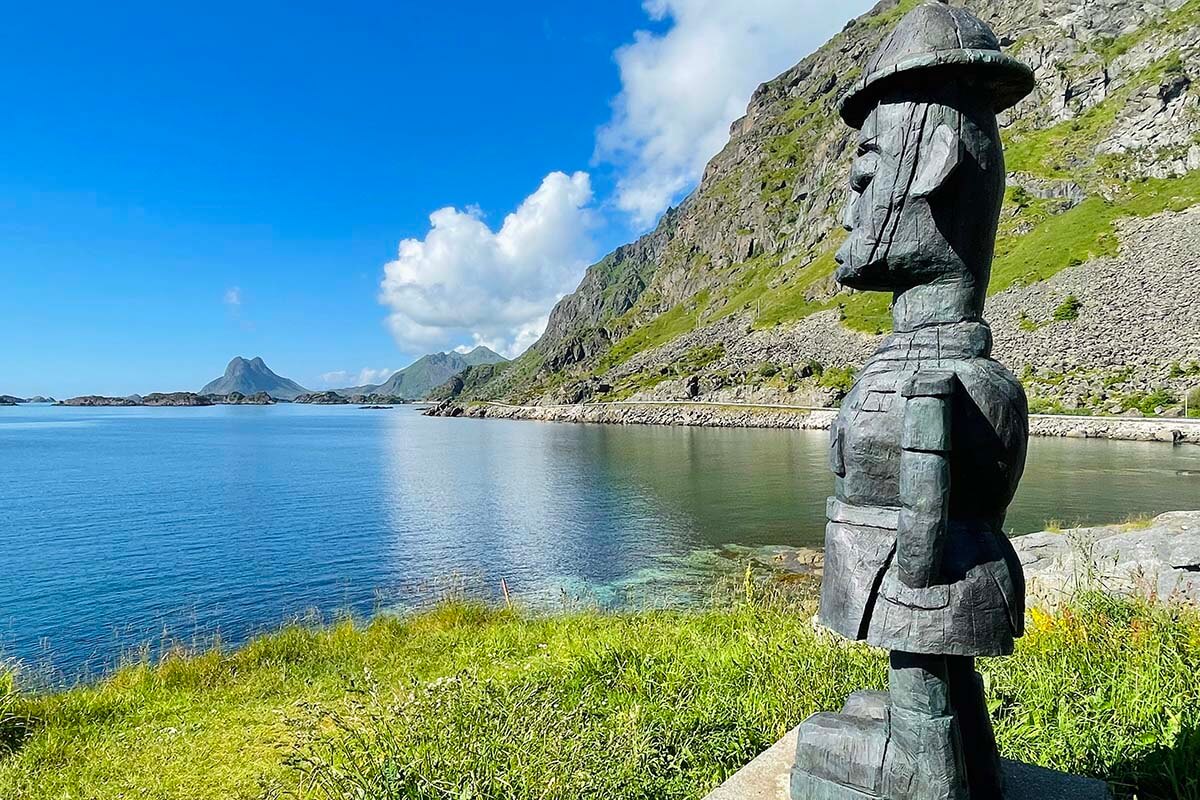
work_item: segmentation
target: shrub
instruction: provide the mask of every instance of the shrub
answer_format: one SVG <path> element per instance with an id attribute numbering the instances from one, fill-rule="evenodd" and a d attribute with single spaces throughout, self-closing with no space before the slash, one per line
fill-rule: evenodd
<path id="1" fill-rule="evenodd" d="M 768 379 L 774 377 L 780 373 L 780 368 L 776 365 L 770 362 L 759 365 L 757 372 L 759 376 Z"/>
<path id="2" fill-rule="evenodd" d="M 819 386 L 835 390 L 844 393 L 849 392 L 854 383 L 856 372 L 854 367 L 826 367 L 820 375 L 818 382 Z"/>
<path id="3" fill-rule="evenodd" d="M 1127 410 L 1136 409 L 1147 415 L 1155 415 L 1158 408 L 1164 408 L 1172 406 L 1180 402 L 1179 398 L 1168 389 L 1161 387 L 1150 393 L 1138 393 L 1132 394 L 1125 398 L 1123 404 Z"/>
<path id="4" fill-rule="evenodd" d="M 1053 312 L 1053 319 L 1056 321 L 1073 321 L 1077 319 L 1083 306 L 1083 302 L 1073 294 L 1069 294 L 1064 300 Z"/>

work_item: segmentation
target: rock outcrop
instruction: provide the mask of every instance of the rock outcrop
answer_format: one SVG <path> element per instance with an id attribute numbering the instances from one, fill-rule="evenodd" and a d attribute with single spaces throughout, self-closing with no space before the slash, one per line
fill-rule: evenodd
<path id="1" fill-rule="evenodd" d="M 1098 592 L 1153 601 L 1200 606 L 1200 511 L 1170 512 L 1149 520 L 1123 524 L 1040 532 L 1011 539 L 1025 573 L 1029 606 L 1051 608 L 1084 592 Z M 789 575 L 820 578 L 825 560 L 821 550 L 810 548 L 769 547 L 752 556 L 762 566 Z"/>
<path id="2" fill-rule="evenodd" d="M 235 392 L 225 395 L 203 395 L 191 392 L 171 392 L 169 393 L 151 393 L 144 396 L 112 397 L 92 395 L 71 398 L 55 404 L 61 406 L 104 407 L 204 407 L 216 405 L 271 405 L 276 401 L 264 392 L 248 396 Z"/>
<path id="3" fill-rule="evenodd" d="M 391 406 L 404 404 L 410 401 L 402 397 L 374 393 L 368 394 L 343 395 L 334 391 L 304 394 L 296 398 L 293 402 L 300 404 L 319 405 L 358 405 Z"/>
<path id="4" fill-rule="evenodd" d="M 140 397 L 133 398 L 127 397 L 123 398 L 93 395 L 86 395 L 60 401 L 55 404 L 59 406 L 104 407 L 110 406 L 121 407 L 130 407 L 143 405 Z"/>
<path id="5" fill-rule="evenodd" d="M 1029 598 L 1036 605 L 1054 605 L 1081 591 L 1097 590 L 1112 594 L 1200 605 L 1200 511 L 1166 513 L 1149 522 L 1073 529 L 1060 532 L 1044 532 L 1016 538 L 1013 542 L 1025 571 Z"/>
<path id="6" fill-rule="evenodd" d="M 180 407 L 211 406 L 215 403 L 206 396 L 190 392 L 174 392 L 170 393 L 151 393 L 144 396 L 141 405 L 152 407 Z"/>
<path id="7" fill-rule="evenodd" d="M 251 395 L 245 395 L 239 392 L 232 392 L 226 395 L 207 395 L 206 398 L 214 404 L 223 405 L 273 405 L 277 401 L 265 391 L 255 393 Z"/>

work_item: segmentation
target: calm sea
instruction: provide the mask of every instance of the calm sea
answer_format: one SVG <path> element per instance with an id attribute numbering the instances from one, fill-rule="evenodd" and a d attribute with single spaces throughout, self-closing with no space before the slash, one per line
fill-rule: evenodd
<path id="1" fill-rule="evenodd" d="M 830 492 L 825 433 L 593 426 L 424 418 L 409 407 L 387 411 L 281 405 L 171 409 L 0 408 L 0 653 L 58 680 L 99 675 L 138 645 L 170 641 L 235 643 L 303 614 L 370 613 L 382 607 L 404 607 L 457 579 L 494 592 L 503 578 L 514 593 L 532 603 L 686 602 L 749 548 L 820 543 L 826 494 Z M 1047 520 L 1100 522 L 1200 505 L 1199 447 L 1037 439 L 1009 525 L 1017 533 L 1040 529 Z"/>

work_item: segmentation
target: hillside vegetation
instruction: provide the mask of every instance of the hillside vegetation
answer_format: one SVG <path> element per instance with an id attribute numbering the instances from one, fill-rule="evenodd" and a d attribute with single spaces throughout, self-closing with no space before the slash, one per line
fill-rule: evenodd
<path id="1" fill-rule="evenodd" d="M 540 617 L 456 600 L 411 617 L 340 623 L 326 629 L 295 627 L 262 638 L 235 652 L 174 653 L 157 664 L 131 664 L 99 684 L 48 694 L 13 694 L 0 685 L 0 796 L 10 800 L 153 798 L 168 800 L 409 798 L 439 800 L 571 797 L 613 800 L 699 798 L 812 712 L 836 709 L 852 689 L 885 686 L 885 654 L 814 632 L 811 605 L 749 583 L 738 595 L 693 612 L 654 611 L 620 614 L 583 610 Z M 1086 597 L 1056 616 L 1036 612 L 1015 656 L 982 664 L 1003 755 L 1112 780 L 1119 796 L 1153 800 L 1200 799 L 1200 618 L 1195 613 Z"/>
<path id="2" fill-rule="evenodd" d="M 1002 120 L 1010 177 L 991 289 L 998 356 L 1015 371 L 1042 376 L 1026 382 L 1041 410 L 1127 411 L 1156 393 L 1162 410 L 1175 408 L 1200 377 L 1200 307 L 1177 300 L 1200 290 L 1200 264 L 1182 273 L 1123 252 L 1121 221 L 1186 211 L 1200 202 L 1200 103 L 1191 84 L 1200 70 L 1200 0 L 1098 1 L 1082 5 L 1068 0 L 981 0 L 966 3 L 993 26 L 1010 52 L 1034 66 L 1039 89 Z M 889 296 L 841 291 L 832 280 L 834 252 L 844 236 L 838 225 L 853 135 L 835 114 L 837 100 L 859 75 L 858 66 L 915 0 L 885 0 L 818 51 L 756 91 L 724 150 L 710 162 L 697 189 L 650 233 L 601 260 L 553 313 L 545 336 L 506 372 L 467 393 L 469 398 L 578 403 L 595 399 L 689 397 L 689 381 L 704 399 L 720 400 L 748 386 L 782 402 L 838 399 L 802 376 L 790 381 L 762 379 L 759 366 L 798 370 L 809 364 L 855 368 L 890 327 Z M 1145 329 L 1149 335 L 1102 357 L 1078 342 L 1116 328 Z M 1050 292 L 1059 306 L 1068 299 L 1057 276 L 1068 271 L 1081 286 L 1073 316 L 1037 315 L 1037 301 Z M 1114 292 L 1090 267 L 1105 260 L 1118 261 L 1138 278 L 1139 292 Z M 700 366 L 686 363 L 689 351 L 721 347 L 724 355 Z M 1178 226 L 1167 223 L 1157 235 L 1169 242 Z"/>

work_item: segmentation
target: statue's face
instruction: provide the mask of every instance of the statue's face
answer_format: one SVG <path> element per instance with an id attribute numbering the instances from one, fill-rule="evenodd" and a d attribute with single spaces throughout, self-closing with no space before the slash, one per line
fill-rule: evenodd
<path id="1" fill-rule="evenodd" d="M 850 235 L 838 252 L 836 280 L 853 289 L 880 291 L 897 291 L 930 280 L 941 267 L 949 245 L 943 237 L 935 220 L 928 193 L 918 196 L 914 186 L 929 168 L 927 164 L 928 134 L 923 135 L 922 119 L 912 103 L 884 103 L 876 107 L 866 120 L 859 134 L 857 150 L 851 172 L 849 197 L 844 211 L 843 225 Z"/>

